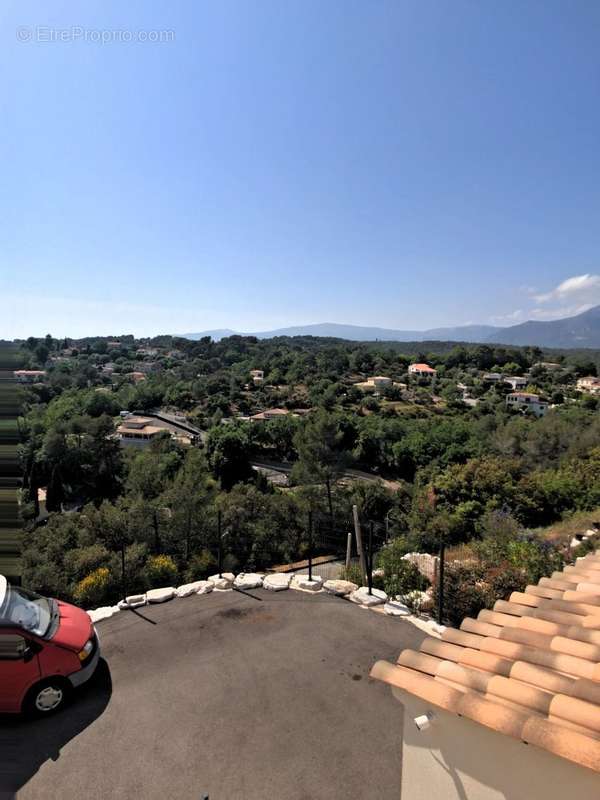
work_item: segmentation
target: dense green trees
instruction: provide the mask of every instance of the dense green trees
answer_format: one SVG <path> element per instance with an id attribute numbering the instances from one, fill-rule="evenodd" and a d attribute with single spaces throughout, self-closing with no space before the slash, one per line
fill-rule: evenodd
<path id="1" fill-rule="evenodd" d="M 118 346 L 101 338 L 70 342 L 72 349 L 62 355 L 69 342 L 30 338 L 24 345 L 24 362 L 35 368 L 43 356 L 47 377 L 43 384 L 28 388 L 28 405 L 23 420 L 24 516 L 29 520 L 25 551 L 26 581 L 53 594 L 91 598 L 96 591 L 111 597 L 120 591 L 120 552 L 125 547 L 129 585 L 142 589 L 148 583 L 153 557 L 168 556 L 179 581 L 200 577 L 215 566 L 218 512 L 226 535 L 228 564 L 233 568 L 254 568 L 301 557 L 306 553 L 308 512 L 312 511 L 324 550 L 343 548 L 355 502 L 363 519 L 373 520 L 392 537 L 402 537 L 399 549 L 436 550 L 442 535 L 449 544 L 484 538 L 494 514 L 508 514 L 518 528 L 544 526 L 568 512 L 600 506 L 600 413 L 575 387 L 577 376 L 598 371 L 600 353 L 551 354 L 532 348 L 435 344 L 436 352 L 421 352 L 425 344 L 355 343 L 306 337 L 266 340 L 235 336 L 217 343 L 205 338 L 197 342 L 161 337 L 140 346 L 132 337 L 121 337 Z M 122 451 L 114 434 L 121 410 L 147 411 L 161 408 L 182 413 L 203 430 L 204 445 L 185 449 L 164 433 L 144 451 Z M 531 367 L 530 382 L 559 405 L 540 420 L 508 412 L 504 399 L 509 387 L 484 382 L 481 370 L 522 373 Z M 275 489 L 251 468 L 254 461 L 291 463 L 291 486 Z M 407 365 L 423 359 L 439 369 L 434 389 L 407 379 Z M 387 375 L 396 383 L 373 397 L 355 385 L 373 374 Z M 46 526 L 33 528 L 38 487 L 46 488 L 50 518 Z M 264 422 L 246 422 L 237 417 L 276 407 L 299 412 Z M 257 385 L 249 378 L 251 369 L 263 369 L 266 379 Z M 561 363 L 560 370 L 533 365 L 544 359 Z M 462 400 L 464 390 L 480 403 L 471 409 Z M 135 382 L 127 375 L 142 368 L 146 379 Z M 361 471 L 371 474 L 369 483 L 355 479 Z M 80 514 L 60 513 L 84 506 Z M 519 559 L 531 558 L 520 548 Z"/>

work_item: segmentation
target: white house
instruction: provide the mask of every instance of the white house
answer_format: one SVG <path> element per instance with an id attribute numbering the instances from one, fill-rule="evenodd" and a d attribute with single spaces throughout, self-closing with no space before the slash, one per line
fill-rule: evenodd
<path id="1" fill-rule="evenodd" d="M 164 420 L 155 418 L 133 415 L 126 412 L 119 412 L 123 420 L 117 429 L 117 435 L 122 446 L 128 446 L 145 447 L 161 433 L 165 431 L 169 433 L 173 439 L 181 444 L 187 445 L 193 443 L 194 437 L 191 433 L 181 430 L 175 424 L 170 424 Z"/>
<path id="2" fill-rule="evenodd" d="M 563 365 L 559 363 L 553 362 L 538 362 L 533 364 L 533 368 L 539 367 L 544 369 L 547 371 L 557 371 L 563 369 Z"/>
<path id="3" fill-rule="evenodd" d="M 539 395 L 526 392 L 514 392 L 506 395 L 506 407 L 522 411 L 528 410 L 538 417 L 543 416 L 546 412 L 548 408 L 548 403 L 540 399 Z"/>
<path id="4" fill-rule="evenodd" d="M 406 388 L 404 384 L 394 383 L 391 378 L 384 376 L 376 376 L 369 378 L 365 381 L 359 382 L 354 384 L 355 387 L 364 392 L 374 392 L 376 393 L 382 389 L 394 386 L 401 388 Z"/>
<path id="5" fill-rule="evenodd" d="M 37 382 L 42 381 L 46 374 L 45 370 L 15 370 L 14 375 L 16 380 L 22 383 L 33 383 Z"/>
<path id="6" fill-rule="evenodd" d="M 145 417 L 131 416 L 124 418 L 122 423 L 117 429 L 117 434 L 122 446 L 130 446 L 143 447 L 149 445 L 152 440 L 161 433 L 163 429 L 153 424 L 153 420 Z"/>
<path id="7" fill-rule="evenodd" d="M 500 373 L 484 373 L 481 379 L 485 382 L 492 383 L 497 383 L 503 381 L 503 375 Z"/>
<path id="8" fill-rule="evenodd" d="M 273 408 L 260 412 L 249 417 L 250 422 L 260 422 L 273 420 L 285 417 L 290 415 L 290 410 L 279 408 Z"/>
<path id="9" fill-rule="evenodd" d="M 262 383 L 264 379 L 264 371 L 260 369 L 254 369 L 250 371 L 250 375 L 254 383 L 257 384 Z"/>
<path id="10" fill-rule="evenodd" d="M 504 382 L 512 387 L 513 390 L 515 390 L 526 387 L 528 382 L 527 378 L 523 376 L 511 376 L 504 378 Z"/>
<path id="11" fill-rule="evenodd" d="M 600 378 L 592 376 L 589 376 L 578 379 L 577 384 L 577 390 L 593 395 L 600 394 Z"/>
<path id="12" fill-rule="evenodd" d="M 420 377 L 425 378 L 432 379 L 436 376 L 437 372 L 436 370 L 427 364 L 423 363 L 417 363 L 415 364 L 411 364 L 408 368 L 408 374 L 416 377 Z"/>

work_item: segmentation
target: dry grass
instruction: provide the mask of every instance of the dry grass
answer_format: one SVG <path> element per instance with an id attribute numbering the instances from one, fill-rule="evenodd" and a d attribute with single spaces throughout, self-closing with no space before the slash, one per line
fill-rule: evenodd
<path id="1" fill-rule="evenodd" d="M 550 526 L 539 530 L 539 533 L 547 540 L 557 543 L 563 541 L 568 543 L 575 534 L 582 533 L 591 528 L 593 523 L 600 520 L 600 508 L 587 512 L 577 512 Z"/>
<path id="2" fill-rule="evenodd" d="M 446 558 L 445 559 L 446 562 L 455 560 L 460 561 L 465 561 L 477 559 L 473 546 L 470 544 L 464 543 L 446 549 L 445 554 Z"/>

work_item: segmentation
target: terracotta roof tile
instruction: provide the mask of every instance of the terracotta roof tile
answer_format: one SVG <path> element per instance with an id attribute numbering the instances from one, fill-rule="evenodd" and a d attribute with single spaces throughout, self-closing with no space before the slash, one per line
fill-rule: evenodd
<path id="1" fill-rule="evenodd" d="M 534 745 L 600 773 L 600 552 L 577 560 L 576 564 L 539 581 L 538 586 L 528 586 L 524 592 L 513 592 L 508 601 L 497 600 L 493 611 L 483 609 L 476 619 L 465 618 L 459 629 L 446 628 L 441 639 L 428 637 L 422 642 L 420 651 L 403 650 L 396 665 L 378 661 L 372 669 L 372 676 L 413 694 L 427 702 Z"/>

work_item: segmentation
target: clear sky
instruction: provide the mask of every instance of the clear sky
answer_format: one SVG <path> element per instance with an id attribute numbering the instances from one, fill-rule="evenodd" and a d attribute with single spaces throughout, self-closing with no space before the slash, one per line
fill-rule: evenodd
<path id="1" fill-rule="evenodd" d="M 567 314 L 600 301 L 600 3 L 595 0 L 232 0 L 37 2 L 4 0 L 0 8 L 0 272 L 3 306 L 0 336 L 184 333 L 218 327 L 252 330 L 322 321 L 414 328 L 474 322 L 501 324 Z"/>

